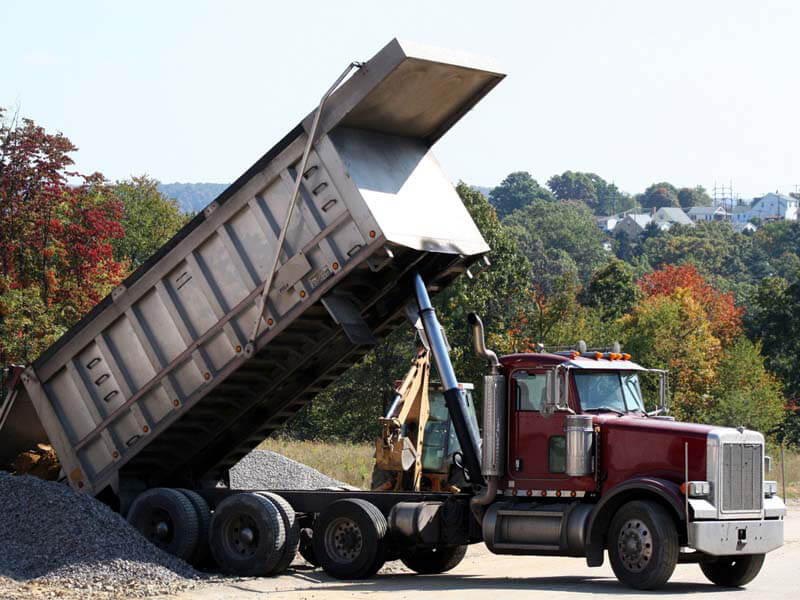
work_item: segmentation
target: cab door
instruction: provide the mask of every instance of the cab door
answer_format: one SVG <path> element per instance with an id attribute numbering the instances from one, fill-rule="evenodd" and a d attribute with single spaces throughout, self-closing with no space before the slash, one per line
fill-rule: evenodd
<path id="1" fill-rule="evenodd" d="M 542 414 L 547 389 L 547 369 L 524 369 L 514 371 L 510 378 L 509 402 L 511 431 L 507 465 L 509 480 L 515 481 L 515 488 L 527 490 L 537 490 L 561 488 L 568 478 L 565 472 L 566 468 L 565 412 L 557 412 L 546 416 Z"/>

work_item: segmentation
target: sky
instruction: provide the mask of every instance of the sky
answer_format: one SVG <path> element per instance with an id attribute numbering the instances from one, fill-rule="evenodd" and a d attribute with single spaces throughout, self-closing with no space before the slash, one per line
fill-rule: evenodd
<path id="1" fill-rule="evenodd" d="M 289 2 L 200 1 L 74 2 L 4 0 L 0 5 L 0 105 L 15 109 L 50 130 L 64 132 L 79 149 L 73 159 L 81 172 L 99 171 L 112 181 L 146 173 L 164 182 L 232 182 L 313 108 L 321 95 L 351 60 L 367 60 L 394 37 L 492 57 L 509 76 L 436 144 L 435 151 L 449 177 L 476 185 L 495 186 L 511 171 L 528 170 L 540 183 L 568 169 L 594 172 L 634 194 L 656 181 L 668 181 L 680 186 L 730 184 L 743 199 L 778 190 L 787 194 L 800 184 L 800 76 L 800 2 L 507 1 L 383 1 Z"/>

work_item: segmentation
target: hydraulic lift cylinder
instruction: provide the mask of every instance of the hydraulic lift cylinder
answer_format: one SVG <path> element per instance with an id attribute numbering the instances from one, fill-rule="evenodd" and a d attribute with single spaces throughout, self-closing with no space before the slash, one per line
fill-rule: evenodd
<path id="1" fill-rule="evenodd" d="M 419 313 L 444 390 L 445 402 L 450 414 L 463 455 L 463 463 L 468 473 L 470 482 L 474 485 L 484 485 L 484 480 L 481 472 L 480 455 L 480 440 L 478 432 L 468 417 L 468 410 L 465 399 L 459 387 L 455 373 L 450 360 L 446 342 L 421 275 L 415 274 L 415 290 L 418 304 L 420 309 Z"/>

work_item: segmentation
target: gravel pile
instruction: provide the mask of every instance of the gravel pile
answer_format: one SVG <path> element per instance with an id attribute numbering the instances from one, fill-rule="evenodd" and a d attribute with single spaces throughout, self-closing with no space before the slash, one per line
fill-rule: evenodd
<path id="1" fill-rule="evenodd" d="M 177 592 L 195 584 L 202 577 L 184 562 L 154 547 L 121 517 L 106 506 L 88 495 L 76 493 L 66 485 L 44 481 L 28 476 L 10 476 L 0 473 L 0 598 L 21 598 L 38 597 L 39 592 L 56 588 L 61 591 L 58 597 L 138 597 Z M 9 579 L 17 583 L 16 593 L 11 595 Z"/>
<path id="2" fill-rule="evenodd" d="M 308 466 L 271 451 L 261 450 L 254 450 L 247 455 L 229 471 L 231 487 L 235 489 L 288 489 L 311 490 L 329 487 L 345 487 L 351 489 L 357 489 L 331 478 Z"/>

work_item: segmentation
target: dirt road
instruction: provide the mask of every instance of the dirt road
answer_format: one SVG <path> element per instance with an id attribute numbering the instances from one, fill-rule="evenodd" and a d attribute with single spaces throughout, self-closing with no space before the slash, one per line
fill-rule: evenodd
<path id="1" fill-rule="evenodd" d="M 760 576 L 743 590 L 729 590 L 716 587 L 707 581 L 697 565 L 679 565 L 669 583 L 659 592 L 641 593 L 620 585 L 614 577 L 608 562 L 601 568 L 589 569 L 581 559 L 550 557 L 517 557 L 492 555 L 483 545 L 473 545 L 462 563 L 450 573 L 432 576 L 413 575 L 398 563 L 390 563 L 375 578 L 365 581 L 345 582 L 332 579 L 319 569 L 309 569 L 297 564 L 286 574 L 276 578 L 250 579 L 202 587 L 172 598 L 183 600 L 251 600 L 268 595 L 271 600 L 334 600 L 350 598 L 368 598 L 375 600 L 414 598 L 505 600 L 529 598 L 535 593 L 540 597 L 571 600 L 603 597 L 622 594 L 631 599 L 656 595 L 662 598 L 684 598 L 686 594 L 702 594 L 704 599 L 771 600 L 800 598 L 800 507 L 794 505 L 787 516 L 784 547 L 769 554 Z"/>

